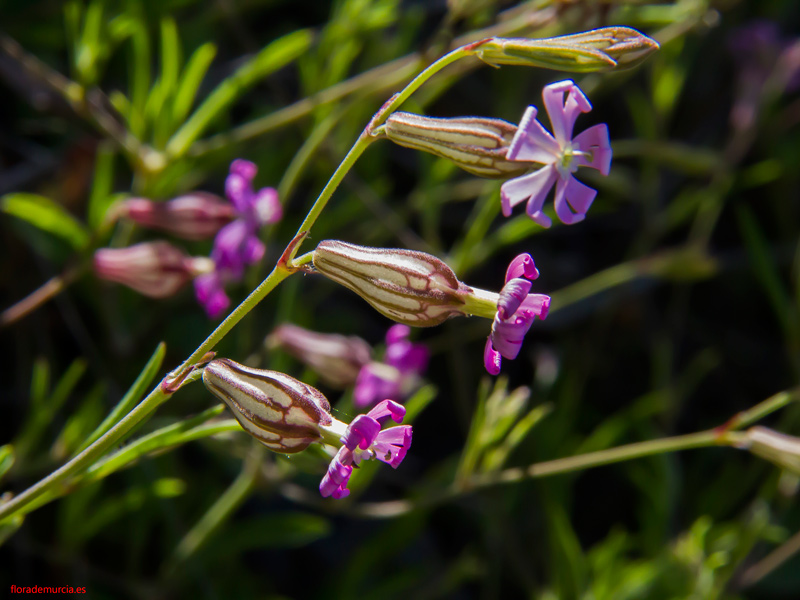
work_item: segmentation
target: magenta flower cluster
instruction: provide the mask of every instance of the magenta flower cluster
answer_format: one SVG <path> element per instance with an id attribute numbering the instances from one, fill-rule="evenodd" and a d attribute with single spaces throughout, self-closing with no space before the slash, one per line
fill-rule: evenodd
<path id="1" fill-rule="evenodd" d="M 320 484 L 320 492 L 323 497 L 344 498 L 350 494 L 347 485 L 353 470 L 361 461 L 375 458 L 395 468 L 402 462 L 411 444 L 412 426 L 395 426 L 382 430 L 382 423 L 390 418 L 396 422 L 401 423 L 406 413 L 404 406 L 390 400 L 384 400 L 367 413 L 358 416 L 350 423 L 340 441 L 343 445 L 331 461 L 327 471 Z"/>
<path id="2" fill-rule="evenodd" d="M 369 362 L 362 367 L 356 379 L 353 396 L 355 405 L 360 408 L 372 406 L 382 399 L 403 400 L 426 370 L 430 354 L 424 345 L 412 343 L 409 339 L 410 329 L 407 325 L 397 324 L 389 328 L 385 336 L 386 348 L 382 362 Z"/>
<path id="3" fill-rule="evenodd" d="M 506 282 L 499 295 L 497 312 L 493 321 L 491 333 L 486 343 L 484 353 L 484 366 L 491 375 L 499 375 L 502 358 L 515 359 L 519 354 L 524 337 L 537 317 L 545 319 L 549 311 L 550 297 L 543 294 L 531 294 L 532 281 L 539 277 L 539 273 L 530 254 L 521 254 L 514 259 L 508 267 L 505 280 Z"/>
<path id="4" fill-rule="evenodd" d="M 216 235 L 211 256 L 215 267 L 212 272 L 197 277 L 194 282 L 197 299 L 211 318 L 217 318 L 228 308 L 230 301 L 225 291 L 225 284 L 230 281 L 241 280 L 246 266 L 258 262 L 263 256 L 266 248 L 257 235 L 262 226 L 280 221 L 282 214 L 282 209 L 276 190 L 272 188 L 262 188 L 256 192 L 253 188 L 253 181 L 257 172 L 257 167 L 254 163 L 239 158 L 232 162 L 225 185 L 226 195 L 236 210 L 237 218 L 220 230 Z"/>

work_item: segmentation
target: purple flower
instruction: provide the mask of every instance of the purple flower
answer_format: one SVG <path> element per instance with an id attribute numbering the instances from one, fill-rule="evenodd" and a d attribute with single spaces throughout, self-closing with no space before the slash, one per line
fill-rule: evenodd
<path id="1" fill-rule="evenodd" d="M 347 484 L 354 468 L 358 466 L 362 460 L 377 459 L 395 468 L 402 462 L 411 444 L 412 426 L 396 426 L 381 430 L 382 423 L 389 418 L 399 423 L 405 415 L 405 408 L 390 400 L 384 400 L 366 414 L 357 416 L 346 429 L 340 440 L 343 445 L 332 459 L 328 469 L 320 484 L 320 492 L 323 497 L 343 498 L 349 495 Z"/>
<path id="2" fill-rule="evenodd" d="M 272 188 L 263 188 L 255 193 L 252 184 L 258 169 L 254 163 L 241 159 L 236 159 L 231 163 L 229 175 L 225 184 L 226 194 L 236 210 L 237 218 L 219 231 L 215 238 L 211 256 L 215 264 L 215 272 L 194 280 L 197 299 L 204 307 L 209 317 L 216 318 L 226 310 L 230 301 L 224 291 L 225 282 L 241 279 L 246 266 L 258 262 L 263 256 L 265 248 L 258 236 L 259 227 L 279 221 L 282 215 L 282 210 L 276 191 Z"/>
<path id="3" fill-rule="evenodd" d="M 537 163 L 544 165 L 535 171 L 505 182 L 501 188 L 502 211 L 505 216 L 510 216 L 513 207 L 527 200 L 527 213 L 536 222 L 544 227 L 550 227 L 552 221 L 543 211 L 544 200 L 555 184 L 555 210 L 560 220 L 566 224 L 573 224 L 582 220 L 598 192 L 576 180 L 573 174 L 580 166 L 593 168 L 608 176 L 612 156 L 607 126 L 603 124 L 596 125 L 584 131 L 573 139 L 572 134 L 575 122 L 579 114 L 589 112 L 592 106 L 581 90 L 570 80 L 549 84 L 543 91 L 543 101 L 553 129 L 553 136 L 536 120 L 537 110 L 533 105 L 528 107 L 508 150 L 507 159 Z"/>
<path id="4" fill-rule="evenodd" d="M 360 408 L 371 406 L 382 399 L 391 399 L 397 401 L 404 400 L 417 384 L 421 376 L 426 371 L 429 355 L 427 349 L 422 345 L 409 342 L 410 327 L 397 323 L 386 332 L 386 350 L 382 362 L 370 362 L 362 367 L 356 380 L 353 397 L 355 405 Z"/>
<path id="5" fill-rule="evenodd" d="M 519 353 L 523 339 L 537 316 L 541 319 L 545 319 L 549 311 L 550 297 L 542 294 L 530 294 L 531 282 L 540 275 L 530 254 L 521 254 L 514 259 L 509 266 L 506 275 L 506 283 L 500 293 L 490 335 L 486 343 L 484 354 L 484 366 L 490 374 L 496 375 L 500 373 L 501 357 L 514 360 Z"/>
<path id="6" fill-rule="evenodd" d="M 154 298 L 165 298 L 175 294 L 196 275 L 206 272 L 212 268 L 209 259 L 204 257 L 189 257 L 179 248 L 165 241 L 141 243 L 123 248 L 103 248 L 96 251 L 93 258 L 93 265 L 95 273 L 99 278 L 123 284 L 147 296 Z"/>

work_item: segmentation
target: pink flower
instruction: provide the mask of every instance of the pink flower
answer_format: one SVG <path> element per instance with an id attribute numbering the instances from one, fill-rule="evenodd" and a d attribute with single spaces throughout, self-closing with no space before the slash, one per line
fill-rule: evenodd
<path id="1" fill-rule="evenodd" d="M 254 163 L 241 159 L 236 159 L 231 163 L 229 175 L 225 182 L 226 195 L 235 208 L 237 218 L 223 227 L 216 235 L 211 255 L 215 265 L 215 272 L 195 280 L 196 297 L 211 318 L 217 318 L 228 308 L 229 300 L 225 292 L 225 286 L 227 282 L 241 279 L 246 266 L 259 261 L 263 256 L 265 248 L 258 236 L 258 231 L 261 226 L 279 221 L 282 215 L 282 208 L 276 192 L 273 188 L 263 188 L 255 192 L 252 184 L 258 169 Z"/>
<path id="2" fill-rule="evenodd" d="M 512 261 L 507 270 L 506 283 L 499 295 L 496 314 L 493 321 L 491 333 L 486 343 L 484 354 L 484 364 L 488 372 L 493 375 L 499 375 L 502 357 L 509 359 L 515 359 L 519 353 L 524 337 L 530 328 L 535 318 L 545 319 L 549 311 L 550 297 L 542 294 L 530 294 L 531 282 L 540 275 L 530 254 L 521 254 Z"/>
<path id="3" fill-rule="evenodd" d="M 543 101 L 553 129 L 553 136 L 536 120 L 537 110 L 533 105 L 528 107 L 508 150 L 507 159 L 537 163 L 544 165 L 535 171 L 505 182 L 501 188 L 502 212 L 509 217 L 514 206 L 527 201 L 526 211 L 533 220 L 544 227 L 550 227 L 552 221 L 543 211 L 544 200 L 555 184 L 555 210 L 560 220 L 566 224 L 573 224 L 583 220 L 596 195 L 596 191 L 578 181 L 572 174 L 581 166 L 591 167 L 608 176 L 612 156 L 607 125 L 601 124 L 589 128 L 573 139 L 572 135 L 575 122 L 579 114 L 589 112 L 592 107 L 582 91 L 570 80 L 549 84 L 543 91 Z"/>
<path id="4" fill-rule="evenodd" d="M 123 248 L 103 248 L 96 251 L 93 258 L 93 265 L 95 273 L 99 278 L 125 285 L 144 295 L 154 298 L 165 298 L 175 294 L 194 277 L 213 268 L 208 258 L 202 257 L 189 257 L 179 248 L 165 241 L 142 243 Z"/>
<path id="5" fill-rule="evenodd" d="M 422 344 L 415 344 L 409 341 L 410 329 L 407 325 L 397 324 L 389 328 L 386 335 L 386 349 L 382 362 L 370 362 L 361 367 L 356 380 L 353 396 L 355 406 L 362 409 L 371 406 L 384 399 L 391 399 L 399 402 L 405 399 L 419 384 L 420 379 L 426 370 L 429 357 L 428 350 Z"/>
<path id="6" fill-rule="evenodd" d="M 382 424 L 389 417 L 396 422 L 402 422 L 406 412 L 404 407 L 390 400 L 384 400 L 366 414 L 357 416 L 347 428 L 340 440 L 342 446 L 332 460 L 327 471 L 320 484 L 320 492 L 323 497 L 343 498 L 349 495 L 347 484 L 354 468 L 363 460 L 377 459 L 395 468 L 402 462 L 410 446 L 412 438 L 412 426 L 396 426 L 381 430 Z"/>

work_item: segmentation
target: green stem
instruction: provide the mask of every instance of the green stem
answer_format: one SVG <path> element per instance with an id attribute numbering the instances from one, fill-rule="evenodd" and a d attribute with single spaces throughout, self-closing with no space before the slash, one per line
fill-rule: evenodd
<path id="1" fill-rule="evenodd" d="M 121 441 L 131 430 L 148 416 L 169 397 L 159 386 L 146 397 L 136 407 L 100 438 L 87 448 L 61 467 L 26 490 L 0 506 L 0 521 L 19 511 L 24 507 L 65 481 L 70 477 L 82 471 L 91 465 L 110 448 Z"/>
<path id="2" fill-rule="evenodd" d="M 742 429 L 793 402 L 800 398 L 800 389 L 796 388 L 794 389 L 780 392 L 761 402 L 755 406 L 739 413 L 734 416 L 724 425 L 719 429 L 726 431 Z"/>
<path id="3" fill-rule="evenodd" d="M 635 443 L 613 448 L 534 464 L 527 467 L 512 468 L 501 471 L 472 476 L 469 483 L 469 487 L 485 487 L 494 485 L 518 482 L 527 479 L 532 479 L 573 472 L 648 456 L 685 450 L 720 445 L 732 445 L 734 437 L 713 430 Z"/>

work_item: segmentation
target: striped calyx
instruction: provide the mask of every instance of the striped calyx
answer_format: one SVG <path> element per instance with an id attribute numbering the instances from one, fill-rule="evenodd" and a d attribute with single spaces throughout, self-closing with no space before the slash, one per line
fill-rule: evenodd
<path id="1" fill-rule="evenodd" d="M 325 426 L 332 424 L 330 404 L 323 394 L 314 388 L 279 372 L 250 368 L 228 359 L 216 359 L 207 364 L 203 371 L 202 380 L 206 387 L 229 407 L 242 427 L 255 438 L 272 450 L 283 453 L 295 453 L 305 449 L 308 445 L 321 439 L 320 425 Z"/>
<path id="2" fill-rule="evenodd" d="M 478 176 L 490 178 L 507 178 L 524 173 L 530 166 L 519 162 L 506 159 L 507 150 L 517 130 L 516 126 L 508 122 L 498 119 L 476 117 L 434 118 L 403 112 L 395 112 L 385 122 L 385 134 L 389 139 L 402 146 L 424 151 L 449 159 L 465 170 Z"/>
<path id="3" fill-rule="evenodd" d="M 357 293 L 383 315 L 397 322 L 418 327 L 436 326 L 452 316 L 464 314 L 463 308 L 465 297 L 473 291 L 457 279 L 453 271 L 441 260 L 431 255 L 417 251 L 366 247 L 334 240 L 325 240 L 318 245 L 313 254 L 313 265 L 318 272 Z"/>

